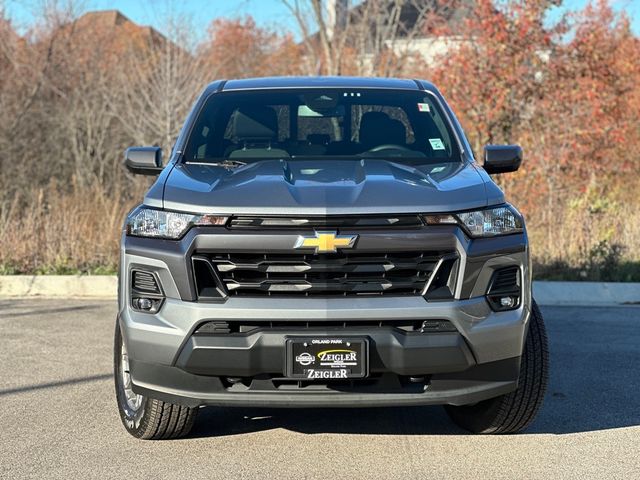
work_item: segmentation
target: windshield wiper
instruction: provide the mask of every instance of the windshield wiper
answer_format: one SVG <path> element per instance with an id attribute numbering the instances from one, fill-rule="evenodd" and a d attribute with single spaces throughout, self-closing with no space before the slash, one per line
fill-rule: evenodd
<path id="1" fill-rule="evenodd" d="M 247 163 L 240 161 L 227 159 L 229 160 L 225 160 L 213 162 L 204 161 L 198 162 L 188 162 L 194 165 L 194 163 L 203 165 L 216 166 L 220 166 L 226 168 L 236 168 L 247 165 Z"/>

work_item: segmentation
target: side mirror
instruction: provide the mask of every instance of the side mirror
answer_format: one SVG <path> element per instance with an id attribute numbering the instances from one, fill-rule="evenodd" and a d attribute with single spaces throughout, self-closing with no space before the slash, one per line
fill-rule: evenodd
<path id="1" fill-rule="evenodd" d="M 521 164 L 523 154 L 521 146 L 516 145 L 486 145 L 484 151 L 484 163 L 483 168 L 490 174 L 497 174 L 517 171 Z"/>
<path id="2" fill-rule="evenodd" d="M 134 174 L 147 175 L 157 175 L 163 170 L 162 159 L 162 149 L 159 147 L 130 147 L 125 152 L 125 158 L 124 163 L 127 169 Z"/>

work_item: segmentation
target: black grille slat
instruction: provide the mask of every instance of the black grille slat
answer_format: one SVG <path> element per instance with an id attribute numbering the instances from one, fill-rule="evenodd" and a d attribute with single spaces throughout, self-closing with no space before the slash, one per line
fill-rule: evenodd
<path id="1" fill-rule="evenodd" d="M 448 320 L 430 320 L 428 325 L 422 320 L 351 320 L 347 321 L 341 320 L 297 320 L 246 320 L 208 321 L 200 325 L 194 333 L 198 335 L 211 335 L 242 334 L 258 330 L 284 329 L 288 331 L 295 330 L 339 329 L 349 331 L 367 328 L 392 328 L 417 333 L 447 331 L 457 331 Z"/>
<path id="2" fill-rule="evenodd" d="M 161 292 L 154 275 L 151 273 L 142 271 L 134 270 L 132 273 L 132 288 L 138 291 L 152 293 L 156 294 L 160 294 Z"/>
<path id="3" fill-rule="evenodd" d="M 446 253 L 434 252 L 348 253 L 340 252 L 335 254 L 326 254 L 314 255 L 302 253 L 298 254 L 214 254 L 209 257 L 230 295 L 260 296 L 265 295 L 343 295 L 420 295 L 424 288 L 439 260 Z"/>
<path id="4" fill-rule="evenodd" d="M 295 229 L 295 230 L 320 228 L 357 228 L 361 229 L 372 228 L 419 228 L 424 225 L 420 215 L 408 215 L 392 215 L 321 217 L 288 217 L 266 216 L 262 217 L 248 216 L 233 217 L 229 222 L 229 228 L 267 229 L 271 228 L 280 229 Z"/>
<path id="5" fill-rule="evenodd" d="M 510 267 L 495 272 L 489 293 L 493 294 L 503 292 L 518 291 L 520 287 L 519 271 L 519 267 Z"/>
<path id="6" fill-rule="evenodd" d="M 270 264 L 269 262 L 264 261 L 256 263 L 241 263 L 235 264 L 231 262 L 221 261 L 217 263 L 218 270 L 222 272 L 238 270 L 253 270 L 261 272 L 276 273 L 293 273 L 298 272 L 302 273 L 323 272 L 367 272 L 384 273 L 392 270 L 415 269 L 423 271 L 431 271 L 434 262 L 389 262 L 384 260 L 376 261 L 370 261 L 358 264 L 339 262 L 328 262 L 321 264 L 317 264 L 313 265 L 308 262 L 292 263 L 278 262 Z"/>
<path id="7" fill-rule="evenodd" d="M 347 281 L 315 282 L 282 282 L 265 280 L 264 282 L 256 283 L 231 281 L 227 283 L 227 289 L 234 291 L 241 289 L 272 291 L 304 291 L 308 290 L 323 291 L 350 292 L 382 292 L 397 289 L 421 289 L 424 285 L 424 281 L 414 282 L 409 281 L 401 282 Z"/>

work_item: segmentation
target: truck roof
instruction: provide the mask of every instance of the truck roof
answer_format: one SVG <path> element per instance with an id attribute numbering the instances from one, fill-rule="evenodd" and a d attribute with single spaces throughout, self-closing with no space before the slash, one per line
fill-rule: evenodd
<path id="1" fill-rule="evenodd" d="M 380 88 L 412 90 L 424 89 L 433 91 L 437 89 L 429 82 L 421 80 L 419 82 L 411 79 L 389 78 L 353 77 L 343 76 L 282 76 L 280 77 L 267 77 L 230 80 L 223 83 L 219 81 L 211 83 L 208 88 L 214 90 L 230 91 L 237 90 L 244 90 L 304 88 Z"/>

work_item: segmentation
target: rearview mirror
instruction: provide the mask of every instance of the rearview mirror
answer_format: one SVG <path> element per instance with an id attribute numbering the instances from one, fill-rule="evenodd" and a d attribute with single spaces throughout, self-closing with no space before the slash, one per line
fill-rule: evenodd
<path id="1" fill-rule="evenodd" d="M 497 174 L 517 171 L 521 164 L 523 152 L 521 147 L 517 145 L 486 145 L 484 151 L 484 163 L 483 168 L 490 174 Z"/>
<path id="2" fill-rule="evenodd" d="M 124 162 L 127 169 L 134 174 L 147 175 L 158 175 L 163 168 L 162 161 L 162 149 L 159 147 L 130 147 L 125 152 L 125 158 Z"/>

